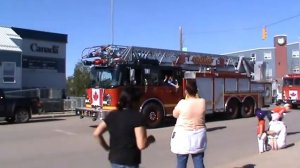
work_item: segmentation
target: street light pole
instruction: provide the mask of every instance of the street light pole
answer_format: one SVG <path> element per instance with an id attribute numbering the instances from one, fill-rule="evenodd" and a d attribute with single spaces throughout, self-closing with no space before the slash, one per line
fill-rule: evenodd
<path id="1" fill-rule="evenodd" d="M 111 0 L 111 45 L 115 44 L 114 43 L 114 0 Z"/>

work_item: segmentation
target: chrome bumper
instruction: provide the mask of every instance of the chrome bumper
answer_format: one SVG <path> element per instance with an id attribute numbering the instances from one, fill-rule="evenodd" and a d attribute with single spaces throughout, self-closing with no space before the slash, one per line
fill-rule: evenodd
<path id="1" fill-rule="evenodd" d="M 110 112 L 106 111 L 103 111 L 102 108 L 94 109 L 96 108 L 89 108 L 79 107 L 81 108 L 76 108 L 75 110 L 75 114 L 79 116 L 80 116 L 81 119 L 85 117 L 89 117 L 92 118 L 93 121 L 96 121 L 97 119 L 101 119 L 101 120 L 105 118 L 108 114 Z"/>

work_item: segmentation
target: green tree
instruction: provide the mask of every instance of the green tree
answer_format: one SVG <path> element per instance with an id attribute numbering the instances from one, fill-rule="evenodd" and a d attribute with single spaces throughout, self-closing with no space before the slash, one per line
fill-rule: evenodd
<path id="1" fill-rule="evenodd" d="M 79 63 L 77 63 L 75 67 L 73 76 L 68 77 L 67 82 L 67 95 L 70 96 L 81 96 L 85 95 L 85 91 L 88 86 L 90 82 L 90 78 L 89 71 L 90 73 L 89 67 L 84 66 L 80 61 Z"/>

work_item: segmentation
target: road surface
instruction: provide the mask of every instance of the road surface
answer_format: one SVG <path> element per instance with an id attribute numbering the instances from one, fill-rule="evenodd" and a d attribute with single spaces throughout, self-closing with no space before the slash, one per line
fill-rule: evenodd
<path id="1" fill-rule="evenodd" d="M 77 116 L 61 117 L 50 116 L 46 118 L 34 118 L 31 122 L 23 124 L 7 124 L 4 122 L 0 122 L 0 167 L 3 168 L 81 168 L 106 168 L 110 167 L 107 157 L 107 153 L 98 145 L 96 140 L 92 137 L 92 133 L 99 121 L 94 122 L 87 118 L 80 120 Z M 257 118 L 252 118 L 229 120 L 210 120 L 207 122 L 208 134 L 208 148 L 205 154 L 205 164 L 207 168 L 221 167 L 226 164 L 258 154 L 256 134 L 256 130 Z M 155 129 L 149 129 L 147 134 L 153 134 L 156 138 L 156 143 L 143 151 L 141 168 L 168 168 L 175 167 L 175 155 L 170 152 L 169 142 L 174 123 L 174 120 L 168 120 L 163 127 Z M 284 118 L 288 128 L 288 143 L 292 144 L 300 140 L 300 110 L 294 110 Z M 193 164 L 189 159 L 189 168 Z"/>

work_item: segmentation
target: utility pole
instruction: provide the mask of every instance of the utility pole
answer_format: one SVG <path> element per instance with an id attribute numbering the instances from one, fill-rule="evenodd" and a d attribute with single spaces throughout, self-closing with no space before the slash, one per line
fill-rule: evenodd
<path id="1" fill-rule="evenodd" d="M 114 0 L 111 0 L 111 45 L 115 44 L 114 43 Z"/>
<path id="2" fill-rule="evenodd" d="M 183 36 L 182 38 L 183 34 L 182 36 L 183 32 L 182 34 L 183 31 L 181 25 L 179 28 L 179 48 L 181 52 L 183 49 Z"/>

